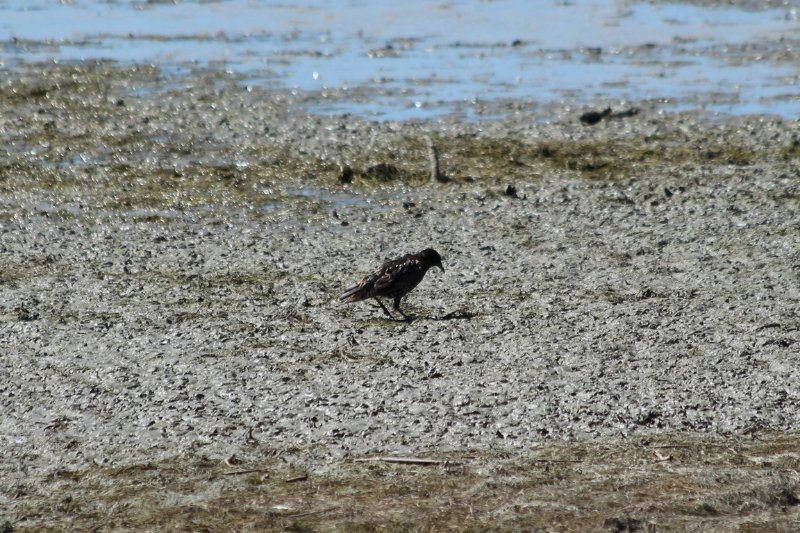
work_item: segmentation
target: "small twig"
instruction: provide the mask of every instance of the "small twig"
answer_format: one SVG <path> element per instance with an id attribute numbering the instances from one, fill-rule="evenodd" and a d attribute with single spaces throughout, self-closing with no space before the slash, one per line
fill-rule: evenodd
<path id="1" fill-rule="evenodd" d="M 331 507 L 315 511 L 310 511 L 306 512 L 287 515 L 285 515 L 281 518 L 296 518 L 325 513 L 338 509 L 337 505 Z"/>
<path id="2" fill-rule="evenodd" d="M 430 136 L 425 136 L 426 143 L 429 151 L 429 157 L 430 179 L 431 182 L 443 182 L 447 181 L 447 178 L 441 174 L 439 163 L 439 153 L 437 148 L 433 143 L 433 141 Z"/>
<path id="3" fill-rule="evenodd" d="M 653 453 L 657 459 L 653 462 L 665 462 L 670 461 L 674 458 L 673 457 L 672 455 L 664 455 L 657 449 L 653 449 Z"/>
<path id="4" fill-rule="evenodd" d="M 266 473 L 270 471 L 266 469 L 248 469 L 246 470 L 242 470 L 226 472 L 223 472 L 222 475 L 229 476 L 238 475 L 242 475 L 254 473 Z"/>
<path id="5" fill-rule="evenodd" d="M 354 460 L 357 462 L 380 462 L 428 466 L 439 465 L 454 466 L 462 464 L 457 461 L 431 459 L 408 457 L 371 457 L 369 458 L 358 458 Z"/>
<path id="6" fill-rule="evenodd" d="M 308 478 L 308 474 L 304 474 L 291 478 L 285 480 L 286 483 L 293 483 L 307 480 Z"/>
<path id="7" fill-rule="evenodd" d="M 699 444 L 675 444 L 673 445 L 647 445 L 651 448 L 666 449 L 691 448 L 696 448 Z M 708 444 L 700 444 L 704 446 Z"/>
<path id="8" fill-rule="evenodd" d="M 534 459 L 533 462 L 538 463 L 582 463 L 585 461 L 581 460 L 567 460 L 545 459 Z"/>

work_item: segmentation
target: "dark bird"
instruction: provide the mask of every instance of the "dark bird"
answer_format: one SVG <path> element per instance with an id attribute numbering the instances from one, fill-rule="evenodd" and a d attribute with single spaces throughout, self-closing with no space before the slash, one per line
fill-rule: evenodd
<path id="1" fill-rule="evenodd" d="M 603 119 L 611 115 L 612 111 L 611 108 L 607 108 L 601 111 L 590 111 L 583 114 L 579 117 L 580 121 L 585 124 L 590 125 L 594 125 L 598 123 Z"/>
<path id="2" fill-rule="evenodd" d="M 428 248 L 416 254 L 408 254 L 387 262 L 366 276 L 357 284 L 349 288 L 338 298 L 351 303 L 374 298 L 389 317 L 394 318 L 378 297 L 394 298 L 393 306 L 407 321 L 408 318 L 399 307 L 401 299 L 412 290 L 421 282 L 429 268 L 435 266 L 444 271 L 439 253 L 432 249 Z"/>

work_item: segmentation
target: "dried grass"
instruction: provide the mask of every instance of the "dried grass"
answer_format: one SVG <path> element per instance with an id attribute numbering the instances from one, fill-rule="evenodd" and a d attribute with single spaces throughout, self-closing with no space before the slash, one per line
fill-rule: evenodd
<path id="1" fill-rule="evenodd" d="M 157 463 L 54 472 L 10 499 L 11 504 L 5 515 L 14 531 L 112 530 L 119 531 L 418 531 L 472 530 L 491 531 L 797 531 L 800 524 L 800 450 L 797 434 L 774 434 L 747 441 L 672 436 L 646 441 L 630 440 L 598 443 L 548 444 L 517 453 L 487 450 L 424 456 L 432 462 L 344 461 L 323 475 L 305 471 L 268 453 L 262 460 L 237 465 L 195 457 L 178 457 Z"/>

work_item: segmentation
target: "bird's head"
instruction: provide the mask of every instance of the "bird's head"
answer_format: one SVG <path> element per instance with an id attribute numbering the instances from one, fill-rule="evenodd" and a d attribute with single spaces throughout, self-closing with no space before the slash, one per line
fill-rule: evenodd
<path id="1" fill-rule="evenodd" d="M 442 258 L 438 252 L 430 248 L 422 250 L 421 255 L 425 264 L 429 268 L 435 266 L 439 268 L 443 273 L 444 271 L 442 264 Z"/>

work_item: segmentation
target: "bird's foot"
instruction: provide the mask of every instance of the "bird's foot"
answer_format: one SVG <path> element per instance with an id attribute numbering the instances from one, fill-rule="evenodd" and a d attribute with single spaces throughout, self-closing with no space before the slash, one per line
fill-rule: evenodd
<path id="1" fill-rule="evenodd" d="M 414 316 L 407 315 L 398 307 L 393 307 L 393 310 L 397 311 L 403 317 L 403 321 L 410 323 L 414 320 Z"/>

